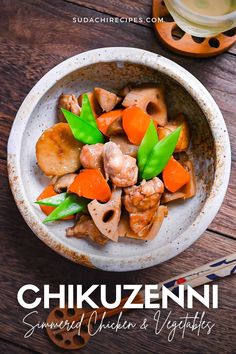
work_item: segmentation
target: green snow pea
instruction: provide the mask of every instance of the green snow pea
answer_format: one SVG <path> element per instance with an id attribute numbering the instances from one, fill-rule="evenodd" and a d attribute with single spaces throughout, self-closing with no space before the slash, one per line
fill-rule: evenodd
<path id="1" fill-rule="evenodd" d="M 155 145 L 150 154 L 148 158 L 148 160 L 141 175 L 143 179 L 151 179 L 161 173 L 167 164 L 171 157 L 174 151 L 179 138 L 180 133 L 181 129 L 181 126 L 180 126 L 168 136 L 161 140 Z"/>
<path id="2" fill-rule="evenodd" d="M 148 158 L 151 152 L 154 147 L 158 142 L 158 137 L 155 125 L 154 124 L 152 119 L 147 129 L 145 134 L 139 147 L 137 156 L 138 162 L 139 174 L 142 175 L 142 172 L 148 160 Z"/>
<path id="3" fill-rule="evenodd" d="M 35 201 L 36 204 L 44 205 L 49 206 L 53 206 L 57 207 L 58 206 L 65 200 L 68 195 L 68 193 L 64 192 L 66 193 L 63 193 L 50 197 Z"/>
<path id="4" fill-rule="evenodd" d="M 87 123 L 91 124 L 93 127 L 98 128 L 97 125 L 96 120 L 93 113 L 89 99 L 87 94 L 83 94 L 82 99 L 82 109 L 79 117 L 87 121 Z"/>
<path id="5" fill-rule="evenodd" d="M 81 198 L 74 194 L 70 194 L 65 200 L 61 202 L 59 206 L 55 209 L 44 219 L 43 223 L 45 223 L 61 219 L 68 216 L 72 215 L 85 210 L 89 202 L 90 201 L 84 198 Z"/>
<path id="6" fill-rule="evenodd" d="M 62 108 L 61 109 L 69 125 L 76 140 L 78 140 L 86 144 L 90 144 L 103 143 L 105 142 L 105 139 L 103 135 L 99 130 L 99 129 L 95 127 L 85 119 L 78 116 L 69 111 Z"/>

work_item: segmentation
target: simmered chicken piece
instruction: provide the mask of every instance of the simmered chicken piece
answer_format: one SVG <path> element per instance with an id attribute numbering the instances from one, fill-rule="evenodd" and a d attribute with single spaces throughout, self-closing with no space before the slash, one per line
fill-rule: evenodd
<path id="1" fill-rule="evenodd" d="M 190 134 L 188 124 L 184 114 L 180 113 L 176 118 L 170 121 L 163 127 L 158 127 L 158 136 L 160 140 L 161 140 L 170 134 L 177 129 L 177 127 L 181 125 L 182 127 L 180 135 L 176 146 L 175 151 L 176 152 L 186 151 L 188 149 L 190 141 Z"/>
<path id="2" fill-rule="evenodd" d="M 128 188 L 124 189 L 125 196 L 123 198 L 123 202 L 127 211 L 130 212 L 135 212 L 144 211 L 152 208 L 158 205 L 162 194 L 164 191 L 164 186 L 162 182 L 159 178 L 156 177 L 151 180 L 147 181 L 143 180 L 139 186 L 135 186 Z"/>
<path id="3" fill-rule="evenodd" d="M 96 143 L 98 144 L 90 145 L 84 145 L 81 151 L 80 158 L 81 163 L 84 168 L 93 169 L 98 169 L 102 170 L 103 168 L 103 151 L 104 145 L 100 143 Z"/>
<path id="4" fill-rule="evenodd" d="M 139 186 L 135 186 L 124 189 L 125 195 L 123 198 L 123 202 L 126 209 L 130 214 L 130 227 L 137 235 L 141 237 L 145 236 L 151 227 L 154 220 L 155 215 L 159 206 L 161 196 L 164 191 L 164 186 L 162 182 L 159 178 L 156 177 L 149 181 L 143 180 Z"/>
<path id="5" fill-rule="evenodd" d="M 44 131 L 37 142 L 36 147 L 36 155 L 39 166 L 44 173 L 48 176 L 60 176 L 77 171 L 81 167 L 80 160 L 80 152 L 83 144 L 75 139 L 68 124 L 66 123 L 59 123 Z"/>
<path id="6" fill-rule="evenodd" d="M 130 218 L 129 216 L 130 222 L 130 228 L 140 237 L 141 237 L 145 236 L 151 227 L 153 223 L 154 219 L 154 217 L 158 208 L 159 203 L 157 206 L 157 207 L 152 208 L 142 212 L 130 213 Z"/>
<path id="7" fill-rule="evenodd" d="M 92 240 L 97 243 L 103 245 L 108 241 L 108 238 L 104 237 L 98 229 L 89 215 L 82 215 L 78 221 L 76 222 L 75 226 L 71 227 L 66 230 L 66 233 L 67 237 L 71 237 L 82 238 L 87 236 Z"/>
<path id="8" fill-rule="evenodd" d="M 99 104 L 103 111 L 108 112 L 114 109 L 114 108 L 121 100 L 122 99 L 115 94 L 111 92 L 101 88 L 95 88 L 94 91 L 95 96 Z"/>
<path id="9" fill-rule="evenodd" d="M 160 205 L 154 216 L 151 224 L 146 227 L 144 227 L 139 235 L 136 234 L 130 227 L 130 223 L 128 215 L 124 214 L 122 216 L 119 225 L 118 230 L 120 238 L 121 237 L 125 237 L 146 240 L 151 240 L 155 238 L 158 233 L 160 229 L 164 219 L 168 214 L 168 209 L 166 206 Z"/>
<path id="10" fill-rule="evenodd" d="M 72 94 L 62 94 L 58 101 L 58 116 L 61 122 L 44 131 L 37 141 L 36 154 L 38 165 L 46 176 L 50 177 L 49 184 L 36 200 L 45 214 L 44 223 L 75 218 L 75 225 L 66 230 L 66 236 L 80 238 L 87 237 L 102 246 L 109 240 L 117 242 L 121 236 L 142 240 L 151 240 L 157 235 L 168 210 L 163 204 L 179 199 L 185 200 L 196 195 L 196 184 L 193 163 L 189 159 L 188 149 L 190 145 L 190 126 L 184 113 L 180 113 L 174 118 L 167 120 L 167 108 L 164 88 L 158 84 L 135 86 L 131 83 L 116 93 L 97 86 L 89 92 L 82 92 L 78 98 Z M 169 113 L 175 108 L 170 107 Z"/>
<path id="11" fill-rule="evenodd" d="M 136 164 L 136 159 L 130 156 L 123 154 L 120 149 L 114 142 L 109 142 L 104 145 L 103 157 L 104 159 L 104 167 L 107 178 L 109 178 L 115 186 L 120 187 L 126 187 L 134 185 L 137 181 L 138 175 L 138 168 Z"/>
<path id="12" fill-rule="evenodd" d="M 62 122 L 66 122 L 66 121 L 62 112 L 61 113 L 61 108 L 63 108 L 77 115 L 79 115 L 81 110 L 77 98 L 72 94 L 61 94 L 58 101 L 58 119 Z"/>

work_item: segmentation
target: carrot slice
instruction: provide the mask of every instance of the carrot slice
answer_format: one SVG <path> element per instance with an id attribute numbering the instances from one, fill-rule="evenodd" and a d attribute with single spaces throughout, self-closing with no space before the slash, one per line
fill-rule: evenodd
<path id="1" fill-rule="evenodd" d="M 69 188 L 69 192 L 71 192 L 83 197 L 90 199 L 96 199 L 102 202 L 106 202 L 110 199 L 111 195 L 111 191 L 109 186 L 102 174 L 98 169 L 83 169 L 75 179 Z"/>
<path id="2" fill-rule="evenodd" d="M 48 185 L 38 197 L 37 200 L 39 200 L 43 199 L 57 195 L 57 194 L 54 190 L 53 185 Z M 41 209 L 44 213 L 44 214 L 49 215 L 55 208 L 56 207 L 41 205 L 39 205 Z"/>
<path id="3" fill-rule="evenodd" d="M 39 200 L 51 197 L 56 195 L 59 194 L 55 192 L 54 189 L 53 185 L 48 185 L 38 197 L 37 200 Z M 56 207 L 43 205 L 39 204 L 41 205 L 39 205 L 41 209 L 45 215 L 49 215 L 55 208 Z M 64 220 L 67 220 L 75 218 L 74 217 L 74 215 L 69 216 L 62 219 Z"/>
<path id="4" fill-rule="evenodd" d="M 190 175 L 188 171 L 176 160 L 172 157 L 169 161 L 162 173 L 164 185 L 169 191 L 173 193 L 175 192 L 190 181 Z"/>
<path id="5" fill-rule="evenodd" d="M 136 145 L 140 145 L 142 140 L 149 125 L 151 119 L 149 115 L 147 114 L 141 109 L 135 106 L 133 106 L 125 109 L 122 113 L 122 119 L 123 127 L 128 138 L 131 143 Z"/>
<path id="6" fill-rule="evenodd" d="M 108 128 L 111 123 L 120 117 L 121 117 L 122 113 L 123 110 L 121 109 L 117 110 L 115 110 L 105 113 L 98 117 L 96 121 L 99 129 L 105 136 L 107 133 Z"/>

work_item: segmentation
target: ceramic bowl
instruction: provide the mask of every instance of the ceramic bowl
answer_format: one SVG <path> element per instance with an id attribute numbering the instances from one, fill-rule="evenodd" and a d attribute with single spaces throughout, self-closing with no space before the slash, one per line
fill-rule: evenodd
<path id="1" fill-rule="evenodd" d="M 59 64 L 45 75 L 33 88 L 25 99 L 20 108 L 15 119 L 8 142 L 8 167 L 10 184 L 17 205 L 26 222 L 36 235 L 52 249 L 73 261 L 87 266 L 109 271 L 131 271 L 156 265 L 173 257 L 183 251 L 199 238 L 214 218 L 223 200 L 229 180 L 231 155 L 228 135 L 224 120 L 220 111 L 212 97 L 203 85 L 192 75 L 182 67 L 160 55 L 138 49 L 121 47 L 97 49 L 77 55 Z M 168 106 L 168 113 L 170 118 L 179 112 L 185 112 L 189 119 L 192 137 L 190 152 L 195 168 L 197 184 L 197 193 L 195 197 L 189 200 L 172 203 L 169 207 L 169 215 L 165 220 L 157 237 L 152 241 L 145 242 L 129 239 L 123 239 L 118 243 L 109 242 L 106 246 L 102 247 L 92 243 L 86 239 L 66 238 L 65 233 L 65 228 L 71 225 L 71 221 L 54 223 L 46 225 L 42 224 L 44 216 L 34 201 L 48 181 L 37 166 L 35 154 L 35 143 L 43 131 L 57 122 L 56 113 L 57 99 L 62 92 L 79 94 L 90 90 L 95 86 L 100 86 L 107 89 L 118 90 L 128 83 L 138 84 L 147 83 L 163 84 L 166 88 L 166 98 Z"/>

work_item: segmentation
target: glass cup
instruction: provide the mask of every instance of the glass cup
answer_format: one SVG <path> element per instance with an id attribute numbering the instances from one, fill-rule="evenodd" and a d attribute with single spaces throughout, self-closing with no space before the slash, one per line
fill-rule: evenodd
<path id="1" fill-rule="evenodd" d="M 199 37 L 206 37 L 216 35 L 223 32 L 230 30 L 236 26 L 236 0 L 164 0 L 165 5 L 179 27 L 184 31 L 194 36 Z"/>

